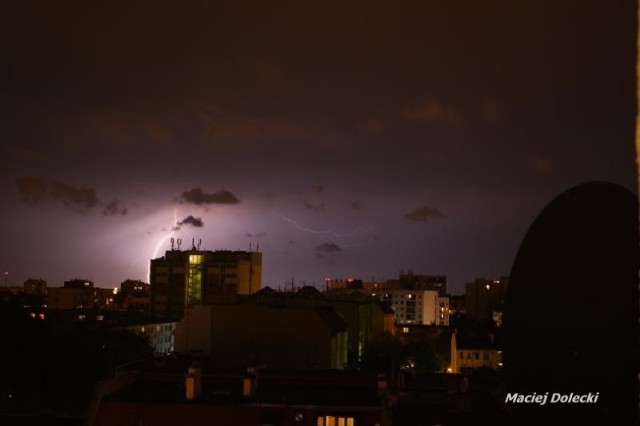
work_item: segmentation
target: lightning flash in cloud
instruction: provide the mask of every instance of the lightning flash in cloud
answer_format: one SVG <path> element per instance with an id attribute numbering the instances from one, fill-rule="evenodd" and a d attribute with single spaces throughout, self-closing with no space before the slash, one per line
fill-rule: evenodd
<path id="1" fill-rule="evenodd" d="M 317 230 L 310 228 L 302 226 L 294 220 L 287 217 L 281 214 L 277 213 L 272 213 L 272 215 L 276 216 L 289 223 L 294 226 L 298 230 L 310 234 L 318 236 L 328 236 L 336 238 L 336 239 L 352 237 L 360 233 L 372 234 L 375 232 L 371 226 L 367 227 L 360 227 L 348 233 L 339 233 L 332 230 Z"/>
<path id="2" fill-rule="evenodd" d="M 151 259 L 156 259 L 161 248 L 168 238 L 172 237 L 176 231 L 180 228 L 176 226 L 178 225 L 177 215 L 177 209 L 174 209 L 173 216 L 173 221 L 169 229 L 169 233 L 161 238 L 157 244 L 153 252 Z M 150 284 L 150 272 L 151 267 L 149 262 L 147 277 Z"/>

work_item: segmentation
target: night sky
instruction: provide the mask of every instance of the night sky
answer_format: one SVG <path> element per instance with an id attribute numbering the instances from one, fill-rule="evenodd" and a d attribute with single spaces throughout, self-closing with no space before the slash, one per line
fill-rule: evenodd
<path id="1" fill-rule="evenodd" d="M 402 270 L 447 275 L 450 292 L 457 293 L 474 278 L 508 275 L 520 243 L 533 219 L 552 198 L 572 186 L 591 180 L 608 180 L 637 192 L 634 160 L 636 3 L 624 0 L 502 1 L 255 1 L 52 2 L 14 2 L 4 5 L 0 20 L 0 132 L 1 218 L 0 269 L 9 272 L 9 285 L 21 285 L 26 278 L 44 278 L 51 287 L 75 277 L 89 278 L 102 287 L 114 287 L 127 278 L 147 280 L 149 260 L 169 250 L 169 237 L 182 238 L 182 249 L 190 248 L 192 239 L 202 239 L 201 249 L 260 250 L 263 254 L 263 285 L 284 286 L 286 281 L 322 285 L 324 278 L 393 279 Z"/>

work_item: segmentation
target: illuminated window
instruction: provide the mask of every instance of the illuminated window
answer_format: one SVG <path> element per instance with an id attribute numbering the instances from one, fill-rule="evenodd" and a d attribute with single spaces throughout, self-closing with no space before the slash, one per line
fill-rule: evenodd
<path id="1" fill-rule="evenodd" d="M 202 269 L 203 255 L 189 255 L 188 281 L 187 286 L 187 304 L 190 305 L 201 303 L 202 299 Z"/>
<path id="2" fill-rule="evenodd" d="M 321 416 L 317 418 L 317 426 L 355 426 L 355 419 L 352 417 L 330 416 Z"/>

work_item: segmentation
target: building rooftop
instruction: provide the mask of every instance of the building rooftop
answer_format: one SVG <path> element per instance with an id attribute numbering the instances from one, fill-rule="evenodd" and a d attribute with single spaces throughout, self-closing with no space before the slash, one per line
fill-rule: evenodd
<path id="1" fill-rule="evenodd" d="M 202 394 L 188 403 L 199 404 L 285 404 L 292 406 L 378 407 L 380 403 L 377 388 L 377 374 L 365 372 L 334 370 L 301 371 L 297 370 L 276 370 L 258 369 L 256 390 L 253 396 L 247 398 L 242 395 L 243 380 L 246 375 L 246 370 L 242 368 L 220 368 L 205 361 L 199 364 L 202 369 Z M 184 378 L 190 365 L 195 361 L 189 357 L 165 357 L 149 359 L 120 368 L 118 373 L 121 377 L 126 376 L 127 386 L 105 397 L 106 401 L 117 401 L 167 403 L 186 403 Z"/>

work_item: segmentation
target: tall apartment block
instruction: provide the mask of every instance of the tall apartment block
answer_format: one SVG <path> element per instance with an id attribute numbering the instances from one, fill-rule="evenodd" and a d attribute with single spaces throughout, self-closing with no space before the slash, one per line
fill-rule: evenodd
<path id="1" fill-rule="evenodd" d="M 262 253 L 258 252 L 236 251 L 202 251 L 194 246 L 191 250 L 177 250 L 173 249 L 165 252 L 165 256 L 151 260 L 150 275 L 151 313 L 153 317 L 178 319 L 182 317 L 185 308 L 198 304 L 209 304 L 217 294 L 251 294 L 261 289 Z"/>
<path id="2" fill-rule="evenodd" d="M 468 317 L 475 320 L 494 320 L 499 319 L 500 315 L 495 315 L 502 312 L 508 284 L 508 277 L 501 277 L 498 279 L 488 279 L 480 278 L 471 283 L 465 284 L 465 310 Z"/>

